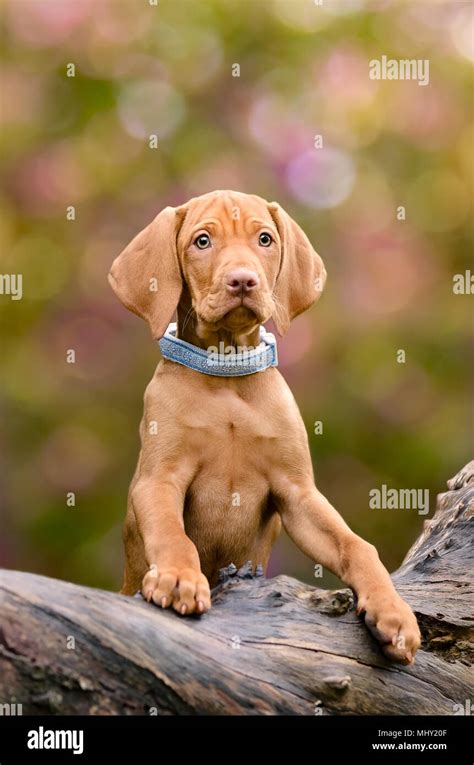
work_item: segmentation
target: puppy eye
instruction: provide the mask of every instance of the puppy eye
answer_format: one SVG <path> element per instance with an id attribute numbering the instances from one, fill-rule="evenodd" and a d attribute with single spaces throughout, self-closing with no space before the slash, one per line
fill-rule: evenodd
<path id="1" fill-rule="evenodd" d="M 194 244 L 200 249 L 205 249 L 209 247 L 210 247 L 211 242 L 210 238 L 208 234 L 201 234 L 194 240 Z"/>
<path id="2" fill-rule="evenodd" d="M 268 247 L 272 244 L 273 240 L 270 234 L 266 232 L 262 232 L 259 236 L 259 245 L 264 247 Z"/>

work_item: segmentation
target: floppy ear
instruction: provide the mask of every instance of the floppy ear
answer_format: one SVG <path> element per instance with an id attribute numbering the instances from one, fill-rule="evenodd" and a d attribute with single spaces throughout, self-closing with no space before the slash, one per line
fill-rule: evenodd
<path id="1" fill-rule="evenodd" d="M 183 208 L 166 207 L 144 230 L 142 230 L 113 262 L 108 278 L 110 285 L 122 303 L 130 310 L 147 321 L 155 340 L 162 337 L 177 307 L 183 286 L 177 252 L 177 239 L 178 227 L 184 216 Z"/>
<path id="2" fill-rule="evenodd" d="M 322 260 L 313 248 L 306 235 L 299 226 L 277 203 L 273 202 L 268 206 L 277 227 L 281 239 L 282 257 L 280 268 L 274 291 L 277 303 L 275 313 L 273 317 L 278 333 L 282 335 L 286 333 L 292 320 L 319 299 L 326 280 L 326 271 Z"/>

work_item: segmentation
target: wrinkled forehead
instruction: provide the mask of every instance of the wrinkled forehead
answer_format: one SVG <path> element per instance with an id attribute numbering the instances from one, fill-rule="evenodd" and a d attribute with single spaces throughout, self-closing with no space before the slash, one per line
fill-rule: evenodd
<path id="1" fill-rule="evenodd" d="M 236 233 L 266 224 L 274 228 L 273 219 L 269 211 L 268 204 L 264 199 L 254 195 L 249 195 L 237 192 L 214 192 L 191 200 L 186 207 L 186 215 L 178 239 L 185 240 L 201 226 L 206 228 L 214 226 L 230 233 Z"/>

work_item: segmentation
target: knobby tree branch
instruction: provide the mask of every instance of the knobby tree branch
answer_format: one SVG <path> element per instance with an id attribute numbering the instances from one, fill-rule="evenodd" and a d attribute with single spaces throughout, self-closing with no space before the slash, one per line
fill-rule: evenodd
<path id="1" fill-rule="evenodd" d="M 393 577 L 399 592 L 416 611 L 424 639 L 414 666 L 404 667 L 388 663 L 356 614 L 351 590 L 326 591 L 285 576 L 268 579 L 252 576 L 249 567 L 227 569 L 213 593 L 213 609 L 203 617 L 182 617 L 147 604 L 139 597 L 132 598 L 27 573 L 0 570 L 0 705 L 22 704 L 23 714 L 386 714 L 460 714 L 470 703 L 473 691 L 474 618 L 472 577 L 474 553 L 472 543 L 474 494 L 474 461 L 448 482 L 448 492 L 439 495 L 435 513 Z"/>

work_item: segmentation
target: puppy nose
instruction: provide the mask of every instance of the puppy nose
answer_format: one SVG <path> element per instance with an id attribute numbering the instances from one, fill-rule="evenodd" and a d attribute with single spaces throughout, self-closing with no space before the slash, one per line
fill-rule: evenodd
<path id="1" fill-rule="evenodd" d="M 230 271 L 226 276 L 226 287 L 229 292 L 234 295 L 249 293 L 257 287 L 259 283 L 259 279 L 258 274 L 248 269 L 240 268 Z"/>

